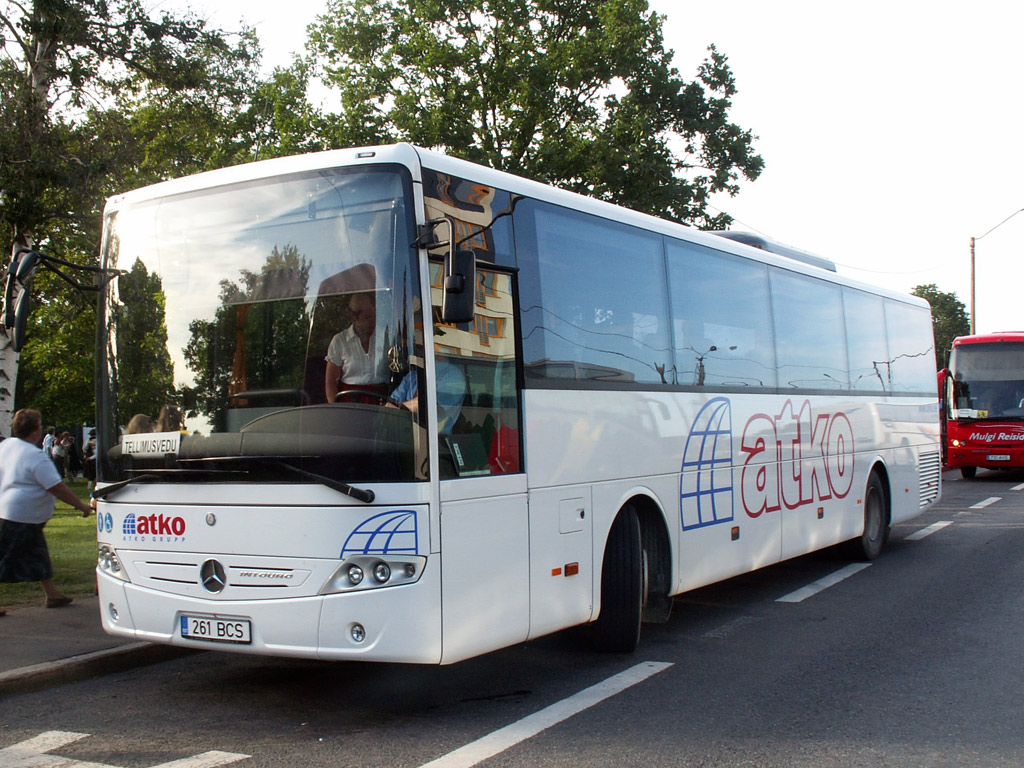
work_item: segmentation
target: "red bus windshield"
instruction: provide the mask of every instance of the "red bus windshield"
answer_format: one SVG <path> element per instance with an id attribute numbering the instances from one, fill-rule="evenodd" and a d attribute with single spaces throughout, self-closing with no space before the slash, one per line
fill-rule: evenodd
<path id="1" fill-rule="evenodd" d="M 954 382 L 954 401 L 951 405 L 950 417 L 962 419 L 1001 420 L 1024 420 L 1024 342 L 968 343 L 953 348 L 950 363 L 950 368 Z"/>

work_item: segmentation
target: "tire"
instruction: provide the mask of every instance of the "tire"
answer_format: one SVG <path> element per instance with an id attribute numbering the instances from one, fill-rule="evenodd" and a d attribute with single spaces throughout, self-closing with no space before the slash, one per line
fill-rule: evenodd
<path id="1" fill-rule="evenodd" d="M 610 530 L 603 560 L 601 579 L 601 606 L 598 618 L 588 628 L 589 641 L 596 649 L 607 652 L 628 653 L 635 651 L 639 642 L 645 578 L 644 563 L 639 521 L 636 511 L 632 506 L 626 506 L 620 511 Z"/>
<path id="2" fill-rule="evenodd" d="M 875 559 L 882 553 L 890 532 L 890 513 L 887 493 L 884 484 L 877 473 L 872 472 L 867 483 L 864 499 L 864 531 L 859 537 L 850 541 L 850 553 L 858 559 L 870 561 Z"/>
<path id="3" fill-rule="evenodd" d="M 972 479 L 976 476 L 977 467 L 973 466 L 961 466 L 960 469 L 961 474 L 964 479 Z"/>

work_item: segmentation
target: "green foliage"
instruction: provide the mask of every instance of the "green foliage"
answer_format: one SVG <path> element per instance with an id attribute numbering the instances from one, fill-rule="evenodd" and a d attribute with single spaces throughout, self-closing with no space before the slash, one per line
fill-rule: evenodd
<path id="1" fill-rule="evenodd" d="M 324 150 L 338 145 L 331 142 L 332 127 L 328 118 L 310 104 L 306 94 L 310 86 L 311 72 L 309 62 L 296 58 L 288 68 L 276 68 L 270 77 L 257 85 L 246 111 L 238 117 L 238 133 L 246 138 L 241 147 L 247 156 L 238 158 L 239 161 L 293 155 Z"/>
<path id="2" fill-rule="evenodd" d="M 173 381 L 173 367 L 167 348 L 167 333 L 165 319 L 165 301 L 160 277 L 149 274 L 141 260 L 136 260 L 130 271 L 120 276 L 118 286 L 120 301 L 117 309 L 116 326 L 117 352 L 117 389 L 121 423 L 126 424 L 135 413 L 144 413 L 155 419 L 162 406 L 176 402 Z"/>
<path id="3" fill-rule="evenodd" d="M 928 301 L 931 305 L 937 365 L 941 369 L 947 367 L 953 339 L 958 336 L 970 334 L 970 322 L 965 306 L 957 297 L 956 292 L 941 292 L 936 284 L 917 285 L 910 293 Z"/>
<path id="4" fill-rule="evenodd" d="M 75 248 L 54 238 L 55 230 L 78 236 L 72 244 L 94 258 L 98 239 L 98 212 L 106 193 L 119 182 L 118 174 L 138 161 L 137 144 L 127 139 L 122 108 L 112 104 L 153 90 L 192 96 L 212 91 L 214 97 L 222 94 L 216 85 L 245 79 L 238 76 L 256 58 L 249 37 L 232 44 L 223 33 L 206 29 L 205 23 L 191 16 L 154 18 L 139 0 L 38 0 L 28 3 L 0 0 L 0 25 L 4 32 L 6 58 L 0 68 L 0 143 L 9 162 L 0 163 L 0 189 L 4 189 L 4 203 L 0 210 L 0 238 L 20 244 L 50 244 L 67 254 Z"/>
<path id="5" fill-rule="evenodd" d="M 94 392 L 96 327 L 95 296 L 84 296 L 49 274 L 43 273 L 34 280 L 32 312 L 28 332 L 31 341 L 22 352 L 16 399 L 20 407 L 35 407 L 41 411 L 46 422 L 52 424 L 94 423 Z"/>
<path id="6" fill-rule="evenodd" d="M 311 27 L 310 46 L 327 80 L 341 95 L 335 140 L 354 145 L 401 141 L 442 148 L 454 155 L 672 219 L 720 228 L 730 221 L 724 214 L 712 215 L 707 207 L 709 193 L 723 191 L 735 194 L 740 174 L 754 180 L 764 163 L 753 151 L 754 135 L 729 121 L 730 100 L 737 90 L 725 58 L 712 47 L 695 80 L 686 83 L 671 64 L 672 52 L 663 48 L 662 17 L 650 11 L 644 0 L 328 0 L 327 10 Z"/>

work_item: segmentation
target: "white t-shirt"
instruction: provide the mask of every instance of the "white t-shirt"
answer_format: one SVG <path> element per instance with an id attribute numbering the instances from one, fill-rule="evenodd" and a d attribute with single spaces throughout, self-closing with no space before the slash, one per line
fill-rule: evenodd
<path id="1" fill-rule="evenodd" d="M 26 441 L 13 437 L 0 442 L 0 518 L 23 523 L 44 523 L 52 517 L 56 500 L 49 490 L 61 482 L 61 478 L 54 464 L 41 449 Z"/>
<path id="2" fill-rule="evenodd" d="M 342 368 L 342 383 L 353 385 L 379 384 L 387 381 L 387 362 L 382 350 L 378 348 L 375 342 L 377 333 L 372 334 L 369 341 L 369 352 L 365 351 L 353 328 L 349 327 L 334 336 L 327 351 L 326 360 Z"/>

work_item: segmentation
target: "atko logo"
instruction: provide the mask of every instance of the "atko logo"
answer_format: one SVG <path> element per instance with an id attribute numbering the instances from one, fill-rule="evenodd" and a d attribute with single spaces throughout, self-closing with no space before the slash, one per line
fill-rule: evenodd
<path id="1" fill-rule="evenodd" d="M 132 537 L 152 536 L 155 541 L 159 536 L 161 541 L 171 537 L 183 537 L 186 530 L 185 520 L 181 517 L 171 517 L 161 514 L 143 515 L 137 516 L 133 513 L 129 513 L 124 519 L 122 526 L 122 532 L 125 537 Z"/>
<path id="2" fill-rule="evenodd" d="M 714 398 L 707 403 L 696 416 L 686 441 L 682 463 L 681 494 L 682 528 L 686 530 L 731 521 L 733 517 L 732 438 L 731 403 L 727 398 Z"/>
<path id="3" fill-rule="evenodd" d="M 368 554 L 391 555 L 400 553 L 405 554 L 415 554 L 418 550 L 418 523 L 416 510 L 400 509 L 376 514 L 360 523 L 349 535 L 343 545 L 340 558 L 353 554 Z"/>
<path id="4" fill-rule="evenodd" d="M 741 495 L 747 516 L 753 517 L 785 507 L 791 509 L 817 501 L 845 497 L 851 489 L 854 472 L 854 434 L 849 418 L 843 412 L 814 414 L 808 400 L 796 411 L 792 401 L 787 400 L 778 415 L 757 414 L 749 419 L 744 429 L 740 448 L 746 455 L 741 477 Z M 780 439 L 779 434 L 787 435 L 787 439 Z"/>
<path id="5" fill-rule="evenodd" d="M 844 413 L 814 413 L 808 400 L 797 406 L 790 400 L 786 401 L 778 414 L 755 414 L 745 423 L 739 448 L 744 457 L 734 488 L 733 441 L 731 401 L 726 398 L 714 398 L 704 405 L 695 418 L 684 448 L 680 491 L 683 530 L 730 522 L 734 519 L 734 499 L 738 492 L 744 510 L 751 519 L 784 507 L 791 509 L 820 500 L 845 497 L 851 491 L 854 469 L 854 435 L 849 419 Z"/>

